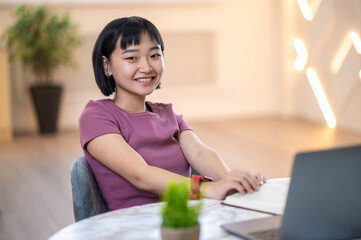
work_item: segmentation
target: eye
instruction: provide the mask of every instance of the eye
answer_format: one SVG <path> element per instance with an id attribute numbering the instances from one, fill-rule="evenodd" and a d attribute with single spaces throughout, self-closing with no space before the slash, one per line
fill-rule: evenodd
<path id="1" fill-rule="evenodd" d="M 155 54 L 151 55 L 151 58 L 154 58 L 152 59 L 157 58 L 161 57 L 161 55 L 157 53 L 158 54 Z"/>
<path id="2" fill-rule="evenodd" d="M 134 61 L 138 59 L 135 57 L 128 57 L 124 59 L 132 61 Z"/>

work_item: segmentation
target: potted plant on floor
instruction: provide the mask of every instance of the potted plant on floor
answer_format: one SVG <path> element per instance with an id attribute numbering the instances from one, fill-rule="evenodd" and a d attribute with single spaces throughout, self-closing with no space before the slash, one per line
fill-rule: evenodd
<path id="1" fill-rule="evenodd" d="M 56 129 L 62 86 L 54 82 L 54 72 L 61 65 L 73 65 L 73 50 L 80 44 L 80 40 L 77 35 L 77 28 L 73 23 L 68 13 L 61 17 L 56 12 L 50 11 L 46 5 L 41 5 L 35 8 L 29 7 L 25 5 L 20 5 L 15 10 L 13 14 L 16 19 L 14 24 L 5 32 L 4 39 L 7 44 L 12 62 L 17 60 L 21 60 L 25 66 L 30 68 L 35 77 L 35 82 L 29 86 L 30 88 L 36 111 L 39 125 L 39 129 L 41 133 L 55 133 Z"/>
<path id="2" fill-rule="evenodd" d="M 179 183 L 170 182 L 164 195 L 163 196 L 164 205 L 162 207 L 161 214 L 162 218 L 161 233 L 163 240 L 179 240 L 183 239 L 192 240 L 198 240 L 200 233 L 200 225 L 198 220 L 202 205 L 202 202 L 198 202 L 198 203 L 192 206 L 189 205 L 188 200 L 190 193 L 189 187 L 189 183 L 185 182 Z"/>

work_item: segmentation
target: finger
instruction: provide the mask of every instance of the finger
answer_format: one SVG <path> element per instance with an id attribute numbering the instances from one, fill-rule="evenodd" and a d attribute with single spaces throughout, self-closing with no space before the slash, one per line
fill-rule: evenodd
<path id="1" fill-rule="evenodd" d="M 259 190 L 259 182 L 255 175 L 251 173 L 250 173 L 246 175 L 246 178 L 253 189 L 257 191 Z"/>
<path id="2" fill-rule="evenodd" d="M 241 184 L 234 182 L 232 182 L 230 187 L 232 188 L 230 189 L 234 189 L 243 195 L 247 194 L 246 193 L 246 190 L 245 189 Z"/>
<path id="3" fill-rule="evenodd" d="M 268 178 L 267 178 L 263 176 L 264 183 L 267 183 L 268 182 Z"/>
<path id="4" fill-rule="evenodd" d="M 251 193 L 255 192 L 254 191 L 254 189 L 252 185 L 250 184 L 248 179 L 246 178 L 242 179 L 239 183 L 244 188 L 246 192 Z"/>
<path id="5" fill-rule="evenodd" d="M 230 180 L 241 184 L 245 189 L 246 191 L 251 193 L 254 190 L 259 190 L 258 183 L 258 181 L 254 175 L 250 172 L 248 172 L 234 171 L 229 177 Z"/>
<path id="6" fill-rule="evenodd" d="M 263 176 L 261 174 L 257 174 L 256 177 L 257 180 L 259 184 L 261 184 L 263 180 Z"/>
<path id="7" fill-rule="evenodd" d="M 257 174 L 256 177 L 258 181 L 258 184 L 261 185 L 265 182 L 265 179 L 263 175 L 261 174 Z"/>
<path id="8" fill-rule="evenodd" d="M 263 179 L 263 183 L 265 183 L 269 180 L 264 176 L 262 175 Z"/>

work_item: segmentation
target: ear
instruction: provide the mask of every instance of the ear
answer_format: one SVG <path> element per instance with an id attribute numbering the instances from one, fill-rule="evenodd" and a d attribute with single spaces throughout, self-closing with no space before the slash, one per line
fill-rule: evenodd
<path id="1" fill-rule="evenodd" d="M 112 74 L 110 65 L 110 61 L 104 56 L 102 56 L 102 61 L 104 74 L 107 76 L 111 76 Z"/>

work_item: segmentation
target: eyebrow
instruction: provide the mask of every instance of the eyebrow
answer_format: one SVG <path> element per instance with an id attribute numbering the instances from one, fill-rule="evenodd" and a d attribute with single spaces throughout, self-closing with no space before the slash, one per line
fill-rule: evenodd
<path id="1" fill-rule="evenodd" d="M 121 54 L 123 54 L 135 52 L 139 52 L 139 49 L 126 49 L 128 50 L 124 50 Z M 153 47 L 152 47 L 149 49 L 150 51 L 155 50 L 161 50 L 160 46 L 158 45 Z"/>

